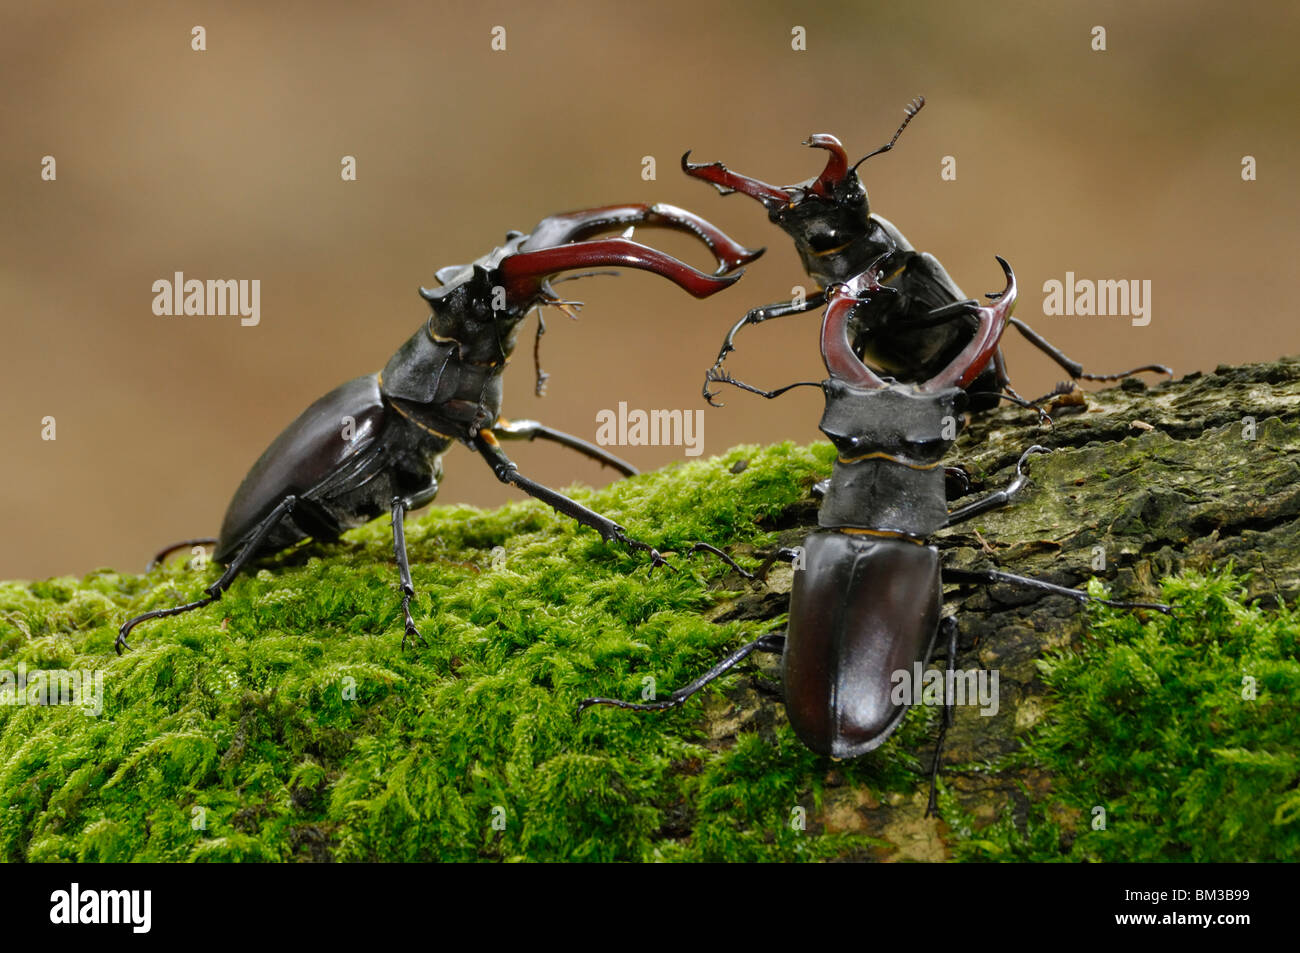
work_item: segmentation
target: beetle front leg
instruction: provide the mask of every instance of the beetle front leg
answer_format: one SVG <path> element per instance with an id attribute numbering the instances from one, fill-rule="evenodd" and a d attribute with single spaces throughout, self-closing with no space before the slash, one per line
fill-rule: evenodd
<path id="1" fill-rule="evenodd" d="M 639 474 L 639 470 L 629 463 L 600 447 L 569 434 L 546 426 L 532 420 L 508 421 L 501 417 L 492 428 L 492 432 L 498 439 L 521 440 L 531 440 L 539 438 L 551 441 L 574 450 L 618 471 L 624 476 L 634 476 Z"/>
<path id="2" fill-rule="evenodd" d="M 768 399 L 774 399 L 797 387 L 807 386 L 821 388 L 821 382 L 804 381 L 785 386 L 771 391 L 766 391 L 735 378 L 726 372 L 715 373 L 712 369 L 707 376 L 707 381 L 729 384 L 738 388 L 758 395 Z"/>
<path id="3" fill-rule="evenodd" d="M 734 345 L 734 338 L 741 329 L 749 325 L 755 325 L 771 319 L 806 312 L 825 305 L 825 293 L 819 290 L 800 304 L 793 301 L 775 303 L 750 310 L 746 315 L 731 328 L 726 337 L 713 366 L 706 374 L 706 379 L 702 393 L 710 405 L 719 407 L 724 405 L 714 403 L 713 399 L 718 393 L 708 391 L 708 384 L 724 379 L 715 375 L 721 371 L 721 367 L 727 356 L 736 349 Z"/>
<path id="4" fill-rule="evenodd" d="M 1046 448 L 1035 444 L 1027 449 L 1016 462 L 1016 474 L 1012 481 L 1005 489 L 994 492 L 983 498 L 951 512 L 944 525 L 948 527 L 1010 504 L 1013 498 L 1028 482 L 1028 476 L 1023 471 L 1023 467 L 1028 457 L 1033 454 L 1051 452 Z"/>
<path id="5" fill-rule="evenodd" d="M 529 495 L 545 503 L 553 509 L 598 532 L 603 540 L 619 542 L 632 551 L 644 551 L 651 557 L 653 567 L 663 566 L 675 570 L 654 547 L 627 535 L 624 528 L 564 495 L 522 475 L 516 466 L 502 451 L 491 430 L 482 430 L 473 440 L 474 447 L 492 468 L 498 480 L 513 485 Z"/>
<path id="6" fill-rule="evenodd" d="M 923 316 L 909 319 L 908 325 L 909 329 L 918 328 L 932 328 L 962 318 L 977 317 L 979 312 L 980 304 L 972 299 L 967 299 L 932 309 Z"/>

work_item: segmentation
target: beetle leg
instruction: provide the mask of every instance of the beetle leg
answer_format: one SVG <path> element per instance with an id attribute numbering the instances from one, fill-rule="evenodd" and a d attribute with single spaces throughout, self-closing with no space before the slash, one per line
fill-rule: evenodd
<path id="1" fill-rule="evenodd" d="M 416 627 L 410 611 L 410 604 L 415 594 L 410 571 L 404 531 L 404 519 L 407 509 L 412 508 L 407 500 L 394 496 L 391 505 L 393 542 L 403 596 L 402 609 L 404 616 L 405 629 L 401 647 L 405 649 L 408 638 L 422 646 L 426 644 L 424 638 Z"/>
<path id="2" fill-rule="evenodd" d="M 968 494 L 971 489 L 969 474 L 962 466 L 945 466 L 945 488 L 948 499 L 956 499 Z"/>
<path id="3" fill-rule="evenodd" d="M 986 370 L 999 351 L 999 342 L 1008 322 L 1018 294 L 1014 273 L 1005 259 L 995 256 L 1006 277 L 1006 285 L 1003 291 L 992 293 L 987 296 L 996 300 L 994 304 L 980 308 L 980 322 L 977 331 L 958 356 L 945 368 L 918 388 L 924 392 L 932 392 L 954 386 L 965 389 Z"/>
<path id="4" fill-rule="evenodd" d="M 945 692 L 944 716 L 941 725 L 929 778 L 929 794 L 925 816 L 929 817 L 937 814 L 937 779 L 940 766 L 941 754 L 945 738 L 953 723 L 954 705 Z M 940 621 L 941 633 L 946 635 L 947 649 L 946 670 L 947 674 L 945 685 L 953 685 L 957 651 L 959 626 L 954 616 L 946 616 Z"/>
<path id="5" fill-rule="evenodd" d="M 690 684 L 672 693 L 669 698 L 662 701 L 639 703 L 628 702 L 617 699 L 598 697 L 586 698 L 579 703 L 578 712 L 579 717 L 585 709 L 594 705 L 606 705 L 638 711 L 658 711 L 674 708 L 684 703 L 688 698 L 725 673 L 755 651 L 778 653 L 784 651 L 785 635 L 767 634 L 749 643 L 732 653 Z"/>
<path id="6" fill-rule="evenodd" d="M 1007 487 L 951 512 L 948 516 L 945 526 L 951 526 L 1004 506 L 1008 505 L 1016 493 L 1023 489 L 1028 481 L 1028 476 L 1023 471 L 1023 467 L 1028 457 L 1033 454 L 1051 452 L 1046 448 L 1035 444 L 1027 449 L 1016 462 L 1016 475 Z"/>
<path id="7" fill-rule="evenodd" d="M 1054 584 L 1042 580 L 994 570 L 972 570 L 943 567 L 942 574 L 944 583 L 969 584 L 984 584 L 1011 583 L 1069 597 L 1081 603 L 1092 601 L 1114 608 L 1133 609 L 1150 609 L 1166 614 L 1172 614 L 1172 607 L 1168 604 L 1096 599 L 1084 591 Z"/>
<path id="8" fill-rule="evenodd" d="M 686 555 L 693 555 L 697 552 L 705 552 L 716 556 L 722 560 L 731 568 L 749 581 L 756 581 L 758 577 L 740 566 L 725 552 L 709 544 L 702 542 L 695 542 Z"/>
<path id="9" fill-rule="evenodd" d="M 1008 322 L 1027 340 L 1061 367 L 1074 379 L 1081 379 L 1095 381 L 1109 381 L 1120 380 L 1138 374 L 1148 372 L 1168 375 L 1172 377 L 1172 370 L 1164 365 L 1155 364 L 1142 366 L 1122 373 L 1106 374 L 1085 373 L 1081 364 L 1071 359 L 1022 321 L 1012 316 Z"/>
<path id="10" fill-rule="evenodd" d="M 932 309 L 922 317 L 908 319 L 908 329 L 931 328 L 965 317 L 978 316 L 980 309 L 979 303 L 970 299 Z"/>
<path id="11" fill-rule="evenodd" d="M 603 540 L 619 542 L 632 551 L 644 551 L 651 557 L 652 567 L 662 566 L 676 571 L 655 548 L 628 535 L 623 527 L 562 494 L 532 480 L 519 473 L 516 465 L 504 454 L 491 430 L 482 430 L 473 439 L 473 446 L 492 468 L 498 480 L 513 485 L 529 495 L 545 503 L 553 509 L 598 532 Z"/>
<path id="12" fill-rule="evenodd" d="M 708 384 L 720 378 L 711 375 L 721 370 L 721 366 L 728 354 L 735 350 L 734 339 L 737 333 L 745 326 L 761 323 L 770 319 L 809 311 L 822 306 L 825 302 L 825 292 L 819 291 L 806 299 L 801 306 L 793 301 L 776 303 L 753 309 L 732 327 L 726 336 L 712 369 L 708 372 L 702 394 L 712 406 L 725 406 L 712 401 L 717 394 L 708 390 Z"/>
<path id="13" fill-rule="evenodd" d="M 807 381 L 799 382 L 769 391 L 748 384 L 733 377 L 730 373 L 713 368 L 706 375 L 706 389 L 707 383 L 714 382 L 728 384 L 761 396 L 767 399 L 774 399 L 797 387 L 806 386 L 822 388 L 822 382 Z"/>
<path id="14" fill-rule="evenodd" d="M 546 426 L 532 420 L 508 421 L 502 418 L 491 429 L 496 438 L 512 440 L 532 440 L 540 437 L 577 451 L 607 466 L 613 467 L 625 476 L 636 476 L 639 472 L 636 467 L 600 447 L 569 434 Z"/>
<path id="15" fill-rule="evenodd" d="M 231 584 L 240 571 L 257 552 L 261 544 L 283 518 L 292 514 L 297 498 L 290 494 L 266 516 L 249 539 L 216 582 L 206 588 L 207 596 L 195 601 L 167 609 L 154 610 L 132 618 L 121 626 L 114 644 L 117 654 L 121 654 L 124 648 L 128 648 L 127 636 L 135 626 L 150 619 L 174 616 L 200 608 L 220 599 L 223 593 Z"/>

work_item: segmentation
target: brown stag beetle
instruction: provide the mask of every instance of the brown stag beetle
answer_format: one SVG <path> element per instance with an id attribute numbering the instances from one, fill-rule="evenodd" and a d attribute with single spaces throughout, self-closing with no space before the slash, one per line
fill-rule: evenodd
<path id="1" fill-rule="evenodd" d="M 927 667 L 942 634 L 947 644 L 948 682 L 956 665 L 958 624 L 954 616 L 942 617 L 945 584 L 1018 584 L 1084 602 L 1094 598 L 1084 591 L 996 570 L 961 570 L 941 566 L 939 551 L 927 541 L 938 531 L 1006 505 L 1026 485 L 1025 461 L 1046 448 L 1032 445 L 1018 460 L 1014 480 L 1005 488 L 950 512 L 947 507 L 942 459 L 953 445 L 967 390 L 993 362 L 1017 294 L 1011 266 L 998 257 L 1008 283 L 993 305 L 980 308 L 977 329 L 955 358 L 922 383 L 903 383 L 880 377 L 857 357 L 848 340 L 854 312 L 876 298 L 897 293 L 882 283 L 884 255 L 863 274 L 829 286 L 821 336 L 822 356 L 830 376 L 819 384 L 807 381 L 762 394 L 771 399 L 797 386 L 821 386 L 826 406 L 820 427 L 839 452 L 819 510 L 818 525 L 799 549 L 781 551 L 796 565 L 786 632 L 763 636 L 733 652 L 698 679 L 659 702 L 632 703 L 610 698 L 587 698 L 578 706 L 609 705 L 643 711 L 672 709 L 755 651 L 781 653 L 784 702 L 795 734 L 813 752 L 839 759 L 859 757 L 879 747 L 899 725 L 912 701 L 898 702 L 892 689 L 917 664 Z M 1097 600 L 1110 606 L 1171 611 L 1163 604 Z M 934 809 L 939 754 L 937 750 L 930 777 L 930 811 Z M 949 704 L 939 739 L 940 749 L 953 715 Z"/>
<path id="2" fill-rule="evenodd" d="M 753 309 L 730 330 L 704 385 L 704 397 L 713 404 L 712 382 L 738 383 L 721 368 L 741 327 L 823 307 L 828 286 L 863 273 L 871 262 L 879 260 L 883 284 L 897 292 L 856 315 L 850 331 L 855 352 L 868 364 L 903 381 L 921 381 L 952 362 L 979 329 L 979 302 L 967 298 L 934 255 L 915 251 L 895 225 L 872 210 L 856 169 L 869 158 L 890 151 L 926 100 L 920 96 L 907 105 L 905 118 L 889 142 L 852 164 L 838 138 L 824 133 L 811 136 L 804 144 L 829 153 L 824 171 L 816 177 L 795 186 L 777 187 L 731 171 L 722 163 L 696 164 L 689 162 L 689 150 L 682 158 L 683 171 L 712 184 L 723 194 L 740 192 L 763 203 L 770 219 L 793 239 L 805 269 L 821 290 L 799 300 L 776 303 Z M 1072 389 L 1067 383 L 1034 402 L 1024 401 L 1011 387 L 1001 350 L 970 389 L 972 410 L 985 410 L 1002 398 L 1026 406 Z M 1110 381 L 1145 372 L 1171 374 L 1167 366 L 1151 364 L 1118 374 L 1091 374 L 1018 319 L 1010 318 L 1011 325 L 1075 379 Z"/>
<path id="3" fill-rule="evenodd" d="M 326 542 L 387 512 L 391 519 L 407 638 L 421 640 L 409 607 L 414 596 L 402 524 L 407 512 L 430 503 L 438 491 L 444 453 L 458 441 L 480 454 L 501 482 L 511 484 L 612 541 L 649 554 L 653 567 L 666 564 L 655 548 L 629 536 L 621 526 L 557 492 L 523 476 L 499 446 L 499 439 L 549 439 L 631 475 L 637 470 L 595 445 L 532 421 L 509 422 L 501 417 L 502 373 L 516 344 L 520 321 L 534 308 L 549 304 L 567 310 L 579 303 L 560 300 L 550 282 L 559 272 L 613 266 L 642 269 L 664 277 L 701 299 L 733 284 L 741 266 L 758 257 L 705 220 L 670 205 L 620 205 L 549 216 L 529 234 L 511 231 L 504 244 L 470 264 L 446 267 L 435 272 L 440 288 L 420 290 L 433 312 L 380 372 L 358 377 L 317 400 L 273 441 L 239 486 L 227 510 L 219 537 L 183 541 L 160 552 L 149 568 L 180 547 L 215 543 L 214 559 L 227 568 L 199 600 L 138 615 L 122 625 L 115 644 L 119 655 L 131 630 L 142 621 L 189 612 L 217 600 L 251 559 L 280 551 L 308 537 Z M 630 238 L 631 225 L 671 228 L 696 235 L 717 259 L 718 267 L 712 276 Z M 588 238 L 614 227 L 628 227 L 621 238 Z"/>

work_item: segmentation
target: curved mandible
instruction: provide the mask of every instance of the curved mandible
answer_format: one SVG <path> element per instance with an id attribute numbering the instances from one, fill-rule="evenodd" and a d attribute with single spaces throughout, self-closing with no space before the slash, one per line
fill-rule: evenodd
<path id="1" fill-rule="evenodd" d="M 1016 302 L 1017 288 L 1014 272 L 1008 262 L 1000 256 L 995 256 L 1006 276 L 1007 282 L 1005 289 L 998 295 L 995 305 L 980 308 L 980 322 L 974 337 L 950 364 L 938 374 L 919 386 L 920 391 L 934 391 L 954 386 L 965 389 L 985 370 L 998 351 L 1000 339 Z"/>
<path id="2" fill-rule="evenodd" d="M 816 194 L 825 198 L 831 198 L 834 189 L 844 181 L 848 174 L 848 157 L 839 139 L 833 135 L 826 132 L 812 135 L 802 143 L 807 146 L 827 150 L 829 154 L 825 168 L 821 174 L 814 182 L 810 189 Z"/>
<path id="3" fill-rule="evenodd" d="M 548 216 L 537 225 L 520 246 L 520 251 L 535 251 L 573 243 L 610 228 L 642 225 L 649 227 L 672 229 L 692 234 L 704 243 L 718 263 L 715 275 L 725 275 L 758 258 L 766 249 L 751 250 L 740 244 L 712 223 L 689 211 L 670 205 L 658 203 L 654 205 L 637 204 L 613 205 Z"/>
<path id="4" fill-rule="evenodd" d="M 690 150 L 682 155 L 681 164 L 682 170 L 689 176 L 711 183 L 724 195 L 734 192 L 739 192 L 759 201 L 770 210 L 790 205 L 794 198 L 789 191 L 769 184 L 757 179 L 733 172 L 720 162 L 701 164 L 692 163 L 688 161 Z"/>
<path id="5" fill-rule="evenodd" d="M 666 278 L 696 297 L 704 298 L 729 286 L 741 277 L 739 272 L 727 275 L 709 275 L 665 253 L 626 238 L 612 238 L 577 242 L 510 255 L 501 262 L 496 271 L 510 301 L 517 305 L 540 293 L 548 278 L 562 271 L 597 267 L 620 266 L 649 271 Z"/>
<path id="6" fill-rule="evenodd" d="M 829 286 L 825 291 L 828 303 L 824 316 L 821 334 L 821 353 L 830 377 L 866 389 L 879 389 L 887 386 L 883 380 L 862 362 L 853 350 L 848 339 L 848 321 L 854 309 L 864 301 L 864 293 L 885 290 L 878 280 L 878 258 L 867 270 L 845 282 Z"/>

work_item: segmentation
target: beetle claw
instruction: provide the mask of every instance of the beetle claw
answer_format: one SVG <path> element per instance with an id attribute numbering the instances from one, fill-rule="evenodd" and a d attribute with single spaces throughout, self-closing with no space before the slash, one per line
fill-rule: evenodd
<path id="1" fill-rule="evenodd" d="M 418 630 L 414 626 L 410 626 L 406 630 L 403 637 L 401 646 L 404 651 L 407 646 L 408 638 L 413 644 L 422 648 L 427 646 L 427 641 Z"/>
<path id="2" fill-rule="evenodd" d="M 427 642 L 416 626 L 409 608 L 414 593 L 404 591 L 402 605 L 405 625 L 405 629 L 401 645 L 402 651 L 406 649 L 408 640 L 420 647 L 425 647 Z"/>
<path id="3" fill-rule="evenodd" d="M 678 572 L 677 568 L 670 562 L 655 548 L 648 544 L 627 535 L 622 527 L 616 527 L 610 538 L 620 543 L 633 552 L 639 551 L 647 553 L 651 560 L 650 570 L 652 571 L 656 568 L 663 567 L 673 572 Z"/>

